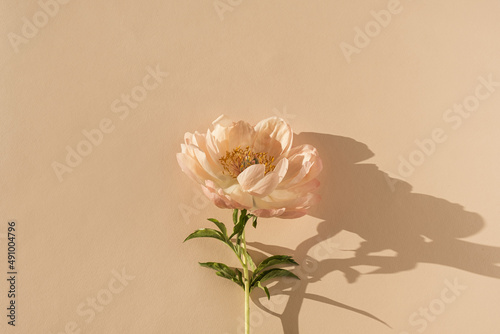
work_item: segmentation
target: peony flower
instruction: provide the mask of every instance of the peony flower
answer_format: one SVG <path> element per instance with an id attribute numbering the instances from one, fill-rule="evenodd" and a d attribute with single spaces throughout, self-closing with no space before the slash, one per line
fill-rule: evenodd
<path id="1" fill-rule="evenodd" d="M 200 184 L 205 195 L 219 208 L 246 210 L 258 217 L 296 218 L 305 215 L 308 208 L 319 200 L 319 195 L 312 192 L 319 187 L 319 182 L 316 178 L 322 169 L 322 162 L 316 149 L 310 145 L 292 146 L 293 132 L 290 126 L 281 118 L 273 117 L 261 121 L 254 126 L 244 121 L 234 122 L 222 115 L 213 122 L 214 129 L 205 133 L 185 133 L 184 144 L 181 144 L 181 153 L 177 153 L 177 160 L 183 172 L 196 182 Z"/>

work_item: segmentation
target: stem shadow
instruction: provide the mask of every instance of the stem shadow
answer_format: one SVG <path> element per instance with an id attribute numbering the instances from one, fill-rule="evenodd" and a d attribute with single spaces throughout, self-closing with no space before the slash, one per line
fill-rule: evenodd
<path id="1" fill-rule="evenodd" d="M 261 303 L 257 294 L 253 299 L 254 303 L 264 311 L 280 318 L 285 334 L 299 334 L 299 315 L 304 300 L 308 299 L 354 312 L 390 327 L 387 323 L 366 311 L 334 301 L 328 297 L 308 293 L 307 288 L 330 273 L 340 270 L 349 283 L 355 284 L 363 275 L 353 267 L 361 265 L 370 265 L 379 268 L 367 274 L 393 274 L 414 269 L 420 262 L 451 267 L 491 278 L 500 278 L 500 267 L 495 264 L 500 262 L 500 248 L 459 240 L 477 234 L 485 225 L 480 214 L 466 211 L 462 206 L 437 197 L 412 192 L 412 186 L 407 182 L 392 178 L 372 163 L 360 163 L 374 155 L 366 145 L 350 138 L 321 133 L 302 133 L 294 137 L 295 144 L 311 144 L 317 148 L 323 160 L 324 169 L 320 177 L 321 185 L 319 192 L 322 197 L 321 203 L 310 210 L 309 214 L 323 220 L 317 227 L 317 234 L 301 242 L 295 250 L 258 243 L 248 243 L 256 250 L 272 254 L 292 255 L 301 266 L 308 266 L 316 268 L 298 281 L 283 280 L 271 289 L 271 294 L 288 296 L 284 311 L 279 314 L 267 308 Z M 364 240 L 351 258 L 327 258 L 319 261 L 307 255 L 313 247 L 336 235 L 342 231 L 354 233 Z M 372 254 L 392 249 L 396 256 L 382 256 Z"/>

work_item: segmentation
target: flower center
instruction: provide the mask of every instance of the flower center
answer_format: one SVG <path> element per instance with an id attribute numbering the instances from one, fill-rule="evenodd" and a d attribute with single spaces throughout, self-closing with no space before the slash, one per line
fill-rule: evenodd
<path id="1" fill-rule="evenodd" d="M 231 151 L 226 151 L 225 156 L 222 156 L 219 160 L 223 167 L 223 171 L 224 175 L 226 172 L 234 178 L 235 178 L 242 172 L 247 168 L 253 165 L 258 164 L 265 164 L 265 175 L 269 172 L 274 170 L 276 166 L 272 164 L 274 161 L 274 157 L 269 155 L 265 152 L 253 152 L 248 145 L 244 150 L 239 146 Z"/>

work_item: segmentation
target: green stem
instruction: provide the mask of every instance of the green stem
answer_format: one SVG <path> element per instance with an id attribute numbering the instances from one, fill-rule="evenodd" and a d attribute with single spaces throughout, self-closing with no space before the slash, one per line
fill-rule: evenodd
<path id="1" fill-rule="evenodd" d="M 250 293 L 250 279 L 249 275 L 248 264 L 247 251 L 246 246 L 245 231 L 243 231 L 241 241 L 243 246 L 244 254 L 243 253 L 244 259 L 244 264 L 243 269 L 244 273 L 245 293 L 245 334 L 249 334 L 250 332 L 250 302 L 249 304 L 250 297 L 249 299 Z"/>

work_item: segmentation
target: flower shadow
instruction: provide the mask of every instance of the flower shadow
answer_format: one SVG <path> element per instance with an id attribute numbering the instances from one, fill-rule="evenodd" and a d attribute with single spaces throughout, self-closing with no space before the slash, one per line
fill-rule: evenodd
<path id="1" fill-rule="evenodd" d="M 436 197 L 412 192 L 412 186 L 404 181 L 391 178 L 374 164 L 361 162 L 374 156 L 367 146 L 350 138 L 327 134 L 311 133 L 302 133 L 294 137 L 295 144 L 311 144 L 317 148 L 323 160 L 324 170 L 319 178 L 322 185 L 319 192 L 323 201 L 308 214 L 323 220 L 317 227 L 317 234 L 301 242 L 295 250 L 258 243 L 249 243 L 254 249 L 267 253 L 292 255 L 300 265 L 315 268 L 302 275 L 299 284 L 289 281 L 281 282 L 272 288 L 272 294 L 289 296 L 283 312 L 279 314 L 263 305 L 258 294 L 253 299 L 254 303 L 263 310 L 280 318 L 284 333 L 291 334 L 299 333 L 299 313 L 305 298 L 345 309 L 373 319 L 388 326 L 385 322 L 367 312 L 335 301 L 324 296 L 307 293 L 307 287 L 332 272 L 341 271 L 349 283 L 355 283 L 363 275 L 353 267 L 361 265 L 375 266 L 379 268 L 368 274 L 390 274 L 412 270 L 420 263 L 442 265 L 493 278 L 500 278 L 500 268 L 494 264 L 500 262 L 500 248 L 479 244 L 459 239 L 474 235 L 484 227 L 484 222 L 479 214 L 467 211 L 461 206 Z M 318 260 L 307 255 L 313 247 L 336 235 L 342 231 L 354 233 L 364 240 L 351 258 L 329 258 Z M 383 256 L 372 253 L 392 250 L 396 256 Z"/>

